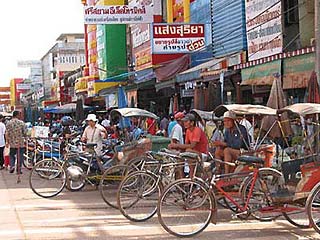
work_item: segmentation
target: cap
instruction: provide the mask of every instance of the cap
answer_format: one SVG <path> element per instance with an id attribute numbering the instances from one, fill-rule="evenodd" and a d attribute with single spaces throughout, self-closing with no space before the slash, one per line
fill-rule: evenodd
<path id="1" fill-rule="evenodd" d="M 97 122 L 97 118 L 95 114 L 88 114 L 87 118 L 85 119 L 88 121 L 92 121 Z"/>
<path id="2" fill-rule="evenodd" d="M 196 121 L 196 119 L 195 115 L 194 115 L 190 113 L 186 114 L 184 118 L 183 117 L 182 121 Z"/>
<path id="3" fill-rule="evenodd" d="M 231 111 L 228 111 L 224 113 L 223 118 L 229 118 L 234 120 L 235 118 L 236 120 L 236 116 L 235 113 Z"/>
<path id="4" fill-rule="evenodd" d="M 184 113 L 180 112 L 177 112 L 174 116 L 174 117 L 176 120 L 180 120 L 184 118 L 185 117 Z"/>

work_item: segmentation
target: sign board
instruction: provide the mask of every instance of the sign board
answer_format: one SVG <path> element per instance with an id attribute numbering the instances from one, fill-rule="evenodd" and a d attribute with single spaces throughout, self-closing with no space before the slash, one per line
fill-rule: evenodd
<path id="1" fill-rule="evenodd" d="M 135 53 L 135 70 L 139 71 L 144 69 L 152 67 L 152 60 L 151 47 L 148 47 L 144 49 Z"/>
<path id="2" fill-rule="evenodd" d="M 18 65 L 19 68 L 25 68 L 38 67 L 40 66 L 41 68 L 41 61 L 37 60 L 26 60 L 24 61 L 18 61 L 17 65 Z"/>
<path id="3" fill-rule="evenodd" d="M 283 42 L 282 30 L 281 5 L 281 1 L 277 0 L 251 0 L 246 2 L 246 23 L 247 33 L 248 51 L 248 55 L 249 61 L 259 59 L 280 53 L 282 52 Z"/>
<path id="4" fill-rule="evenodd" d="M 205 24 L 153 24 L 152 31 L 153 38 L 152 41 L 152 52 L 156 54 L 167 54 L 186 53 L 190 53 L 198 50 L 205 47 Z"/>
<path id="5" fill-rule="evenodd" d="M 39 138 L 48 138 L 49 136 L 49 131 L 50 133 L 49 127 L 39 126 L 34 126 L 32 130 L 32 137 Z"/>
<path id="6" fill-rule="evenodd" d="M 138 6 L 119 5 L 115 6 L 84 6 L 84 24 L 123 24 L 146 23 L 153 23 L 153 16 L 154 12 L 152 6 L 147 6 L 142 5 Z"/>
<path id="7" fill-rule="evenodd" d="M 31 84 L 27 84 L 19 83 L 21 84 L 16 84 L 16 89 L 19 90 L 30 90 L 31 88 Z"/>

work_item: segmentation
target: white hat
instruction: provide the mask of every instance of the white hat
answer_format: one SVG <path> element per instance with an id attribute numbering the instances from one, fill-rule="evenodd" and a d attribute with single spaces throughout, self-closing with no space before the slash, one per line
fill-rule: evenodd
<path id="1" fill-rule="evenodd" d="M 234 120 L 235 118 L 236 120 L 236 116 L 235 113 L 231 111 L 227 111 L 226 113 L 225 111 L 223 118 L 229 118 Z"/>
<path id="2" fill-rule="evenodd" d="M 92 121 L 97 122 L 97 118 L 95 114 L 88 114 L 87 118 L 85 119 L 88 121 Z"/>

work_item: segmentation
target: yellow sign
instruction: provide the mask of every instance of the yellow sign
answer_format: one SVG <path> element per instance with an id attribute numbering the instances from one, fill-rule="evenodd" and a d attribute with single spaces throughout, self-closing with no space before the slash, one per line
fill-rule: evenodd
<path id="1" fill-rule="evenodd" d="M 81 77 L 83 78 L 78 78 L 76 81 L 75 85 L 75 89 L 76 93 L 81 93 L 79 92 L 87 91 L 87 85 L 88 77 Z"/>
<path id="2" fill-rule="evenodd" d="M 121 82 L 103 82 L 98 80 L 88 81 L 88 97 L 93 97 L 99 95 L 99 92 L 104 89 L 106 89 L 117 86 L 120 84 L 124 84 Z"/>

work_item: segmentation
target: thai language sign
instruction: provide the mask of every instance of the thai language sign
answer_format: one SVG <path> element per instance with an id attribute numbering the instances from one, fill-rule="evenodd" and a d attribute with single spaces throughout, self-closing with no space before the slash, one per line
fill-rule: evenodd
<path id="1" fill-rule="evenodd" d="M 202 48 L 205 47 L 205 24 L 154 24 L 152 30 L 153 28 L 153 32 L 152 47 L 153 53 L 160 54 L 188 53 L 193 52 Z"/>
<path id="2" fill-rule="evenodd" d="M 282 52 L 283 40 L 282 31 L 281 8 L 281 0 L 246 0 L 246 25 L 247 29 L 248 51 L 248 55 L 249 61 L 259 59 L 280 53 Z"/>
<path id="3" fill-rule="evenodd" d="M 136 6 L 121 5 L 117 6 L 84 6 L 84 24 L 123 24 L 144 23 L 149 23 L 153 22 L 153 6 Z"/>

